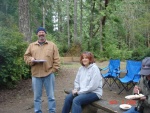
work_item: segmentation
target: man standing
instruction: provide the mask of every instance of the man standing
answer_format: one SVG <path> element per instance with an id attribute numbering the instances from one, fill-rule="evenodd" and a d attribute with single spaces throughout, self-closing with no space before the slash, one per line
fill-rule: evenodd
<path id="1" fill-rule="evenodd" d="M 139 81 L 138 85 L 135 86 L 133 90 L 133 93 L 136 94 L 142 93 L 144 96 L 145 97 L 141 97 L 138 101 L 137 107 L 133 107 L 129 110 L 123 113 L 150 113 L 150 57 L 146 57 L 146 58 L 142 60 L 142 67 L 140 72 L 141 76 L 140 83 Z"/>
<path id="2" fill-rule="evenodd" d="M 37 41 L 30 44 L 27 49 L 24 55 L 24 59 L 26 63 L 27 64 L 31 66 L 32 80 L 32 84 L 34 95 L 34 112 L 37 113 L 42 113 L 41 106 L 42 88 L 44 86 L 46 90 L 46 92 L 48 99 L 48 107 L 49 113 L 56 113 L 56 104 L 54 95 L 55 81 L 55 77 L 54 72 L 55 72 L 59 69 L 60 61 L 58 49 L 56 45 L 53 42 L 46 40 L 46 31 L 43 27 L 39 27 L 37 30 L 37 35 L 38 39 Z"/>

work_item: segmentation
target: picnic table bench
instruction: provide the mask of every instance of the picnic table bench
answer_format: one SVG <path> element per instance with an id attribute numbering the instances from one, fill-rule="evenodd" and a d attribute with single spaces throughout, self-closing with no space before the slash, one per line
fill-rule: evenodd
<path id="1" fill-rule="evenodd" d="M 122 113 L 123 111 L 123 110 L 119 108 L 119 104 L 115 103 L 117 104 L 110 104 L 107 100 L 101 99 L 99 100 L 94 102 L 88 105 L 84 106 L 83 107 L 82 113 L 97 113 L 98 111 L 98 109 L 100 109 L 109 113 Z M 64 90 L 65 93 L 68 94 L 70 93 L 70 90 Z"/>

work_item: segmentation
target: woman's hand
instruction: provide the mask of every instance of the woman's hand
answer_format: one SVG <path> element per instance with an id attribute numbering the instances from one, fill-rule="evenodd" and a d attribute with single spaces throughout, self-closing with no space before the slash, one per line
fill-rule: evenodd
<path id="1" fill-rule="evenodd" d="M 72 93 L 74 96 L 77 95 L 78 92 L 77 89 L 73 89 L 75 90 L 72 90 Z"/>

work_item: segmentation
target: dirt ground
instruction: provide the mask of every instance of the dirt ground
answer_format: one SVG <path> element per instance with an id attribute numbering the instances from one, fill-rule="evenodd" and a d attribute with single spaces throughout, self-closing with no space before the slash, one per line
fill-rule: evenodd
<path id="1" fill-rule="evenodd" d="M 15 89 L 11 90 L 4 90 L 0 89 L 0 113 L 34 113 L 33 110 L 33 94 L 31 86 L 31 79 L 27 79 L 29 80 L 23 80 L 19 83 Z M 61 65 L 61 68 L 56 77 L 55 95 L 56 101 L 56 113 L 61 113 L 62 108 L 64 100 L 64 99 L 66 95 L 64 92 L 64 89 L 69 89 L 73 87 L 73 82 L 75 78 L 77 71 L 80 66 L 81 65 L 77 62 L 69 62 L 71 63 L 66 63 Z M 115 86 L 114 85 L 111 92 L 107 86 L 106 84 L 103 90 L 103 96 L 102 98 L 110 102 L 114 102 L 114 101 L 120 104 L 125 103 L 126 103 L 127 100 L 124 97 L 127 95 L 131 94 L 131 91 L 129 92 L 124 91 L 119 95 L 116 93 L 120 90 Z M 42 107 L 43 113 L 48 113 L 47 108 L 47 98 L 45 92 L 45 90 L 43 90 L 42 100 Z M 108 62 L 104 62 L 100 63 L 97 63 L 99 67 L 103 67 L 107 66 Z M 103 111 L 99 110 L 98 113 L 104 113 Z M 123 69 L 125 64 L 123 64 L 122 63 Z"/>

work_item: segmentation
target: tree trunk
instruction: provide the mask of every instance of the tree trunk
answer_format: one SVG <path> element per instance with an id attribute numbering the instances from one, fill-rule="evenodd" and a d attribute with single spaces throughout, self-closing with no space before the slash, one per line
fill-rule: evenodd
<path id="1" fill-rule="evenodd" d="M 32 41 L 31 40 L 30 24 L 29 13 L 29 7 L 28 0 L 19 0 L 19 5 L 18 3 L 19 7 L 19 28 L 20 32 L 24 35 L 24 40 L 28 42 Z"/>
<path id="2" fill-rule="evenodd" d="M 106 21 L 106 16 L 104 16 L 101 21 L 100 23 L 101 25 L 100 30 L 102 34 L 101 33 L 102 37 L 101 35 L 101 41 L 100 39 L 101 43 L 100 41 L 101 46 L 100 44 L 100 50 L 103 51 L 103 39 L 105 36 L 105 34 L 103 33 Z M 109 0 L 105 0 L 105 10 L 107 8 Z"/>
<path id="3" fill-rule="evenodd" d="M 80 17 L 80 32 L 81 44 L 82 42 L 82 21 L 83 13 L 82 15 L 83 11 L 82 6 L 83 5 L 83 1 L 81 0 L 80 3 L 80 10 L 81 8 Z"/>
<path id="4" fill-rule="evenodd" d="M 62 6 L 62 2 L 63 4 L 62 0 L 58 0 L 57 9 L 58 7 L 58 32 L 62 33 L 63 31 L 63 26 L 62 25 L 63 21 L 63 17 Z"/>
<path id="5" fill-rule="evenodd" d="M 103 47 L 102 38 L 103 37 L 102 32 L 103 32 L 102 27 L 103 29 L 102 21 L 100 21 L 100 31 L 99 29 L 100 33 L 100 51 L 103 51 Z"/>
<path id="6" fill-rule="evenodd" d="M 43 1 L 43 10 L 42 8 L 43 14 L 43 26 L 45 29 L 45 9 L 44 4 L 44 0 Z"/>
<path id="7" fill-rule="evenodd" d="M 150 34 L 148 32 L 147 39 L 147 46 L 150 47 Z"/>
<path id="8" fill-rule="evenodd" d="M 94 18 L 93 13 L 94 15 L 95 5 L 95 1 L 91 1 L 92 5 L 91 3 L 91 12 L 90 25 L 90 29 L 89 34 L 90 38 L 93 38 L 93 33 L 94 25 L 93 24 Z"/>
<path id="9" fill-rule="evenodd" d="M 70 2 L 69 1 L 71 0 L 67 0 L 67 26 L 68 30 L 67 28 L 68 36 L 68 47 L 70 47 L 70 24 L 69 21 L 70 23 L 70 19 L 69 10 Z"/>
<path id="10" fill-rule="evenodd" d="M 78 43 L 77 38 L 77 0 L 74 0 L 74 42 L 77 43 Z"/>

